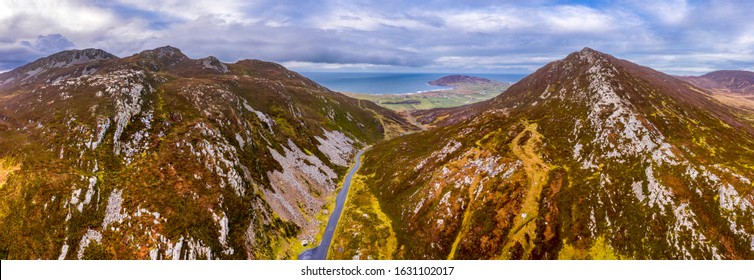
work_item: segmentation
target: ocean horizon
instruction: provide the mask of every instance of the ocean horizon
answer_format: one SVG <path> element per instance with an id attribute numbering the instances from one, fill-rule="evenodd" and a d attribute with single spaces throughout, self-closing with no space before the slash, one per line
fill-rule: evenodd
<path id="1" fill-rule="evenodd" d="M 301 74 L 334 91 L 341 92 L 361 93 L 370 94 L 404 94 L 417 93 L 435 90 L 449 89 L 449 87 L 432 86 L 427 83 L 448 75 L 455 75 L 459 73 L 403 73 L 381 72 L 301 72 Z M 487 73 L 485 74 L 462 74 L 465 75 L 486 78 L 494 81 L 515 83 L 524 77 L 529 74 L 497 74 Z"/>

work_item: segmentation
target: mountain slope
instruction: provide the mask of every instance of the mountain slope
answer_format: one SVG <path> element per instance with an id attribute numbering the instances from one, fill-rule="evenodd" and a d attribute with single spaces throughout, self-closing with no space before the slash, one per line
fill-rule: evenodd
<path id="1" fill-rule="evenodd" d="M 384 138 L 389 129 L 412 130 L 412 126 L 396 114 L 372 103 L 353 99 L 331 91 L 277 64 L 254 60 L 225 64 L 213 57 L 193 60 L 171 47 L 164 47 L 119 59 L 100 50 L 67 51 L 47 57 L 0 76 L 0 197 L 0 257 L 16 259 L 68 259 L 93 258 L 99 259 L 292 258 L 300 252 L 302 240 L 313 241 L 321 223 L 317 218 L 357 150 Z"/>
<path id="2" fill-rule="evenodd" d="M 413 259 L 533 259 L 576 258 L 695 259 L 754 259 L 754 184 L 754 126 L 737 115 L 737 111 L 714 100 L 706 92 L 665 74 L 587 48 L 545 66 L 488 102 L 454 109 L 436 110 L 421 115 L 445 126 L 379 143 L 367 152 L 359 175 L 360 183 L 378 203 L 378 207 L 352 207 L 343 214 L 383 212 L 382 226 L 361 236 L 338 234 L 333 251 L 343 250 L 336 258 L 376 257 L 362 252 L 377 252 L 379 246 L 388 246 L 391 237 L 369 243 L 370 235 L 394 236 L 396 244 L 389 257 Z M 366 227 L 376 219 L 354 219 L 350 228 Z"/>
<path id="3" fill-rule="evenodd" d="M 708 73 L 704 75 L 696 77 L 692 76 L 680 78 L 689 82 L 701 88 L 707 89 L 716 92 L 744 94 L 754 94 L 754 72 L 733 70 L 721 70 Z"/>
<path id="4" fill-rule="evenodd" d="M 721 70 L 712 72 L 698 77 L 689 76 L 677 77 L 700 88 L 707 90 L 713 98 L 725 104 L 739 109 L 743 111 L 740 115 L 745 119 L 754 122 L 754 72 L 746 71 Z"/>
<path id="5" fill-rule="evenodd" d="M 117 57 L 102 50 L 96 49 L 85 49 L 83 50 L 72 50 L 64 51 L 42 58 L 13 70 L 5 73 L 0 73 L 0 87 L 7 87 L 12 84 L 23 85 L 27 85 L 39 81 L 47 80 L 50 82 L 54 79 L 62 79 L 72 74 L 77 75 L 92 73 L 95 69 L 91 67 L 77 67 L 91 63 L 112 59 L 116 59 Z"/>

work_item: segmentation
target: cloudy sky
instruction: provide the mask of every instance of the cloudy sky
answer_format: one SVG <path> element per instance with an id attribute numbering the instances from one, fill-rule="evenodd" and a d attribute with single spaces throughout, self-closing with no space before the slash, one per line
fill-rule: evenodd
<path id="1" fill-rule="evenodd" d="M 121 57 L 168 44 L 179 48 L 190 57 L 197 58 L 213 55 L 228 63 L 249 57 L 274 61 L 298 71 L 372 71 L 492 73 L 529 73 L 547 63 L 586 46 L 672 74 L 698 74 L 721 69 L 754 70 L 754 1 L 682 1 L 643 0 L 623 1 L 495 1 L 477 0 L 455 1 L 436 0 L 422 1 L 385 0 L 367 1 L 259 0 L 255 1 L 183 0 L 118 0 L 114 1 L 94 0 L 0 0 L 0 71 L 11 69 L 38 58 L 64 49 L 100 48 Z"/>

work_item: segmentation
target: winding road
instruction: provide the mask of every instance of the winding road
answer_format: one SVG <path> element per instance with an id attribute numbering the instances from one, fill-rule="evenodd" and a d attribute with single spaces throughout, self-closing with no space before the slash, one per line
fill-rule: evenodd
<path id="1" fill-rule="evenodd" d="M 359 168 L 361 163 L 361 158 L 365 150 L 361 150 L 356 156 L 356 162 L 345 178 L 343 186 L 336 198 L 336 205 L 328 221 L 321 243 L 316 247 L 308 250 L 302 253 L 298 256 L 298 260 L 325 260 L 333 237 L 333 235 L 339 221 L 348 192 L 350 188 L 351 181 L 353 176 Z"/>

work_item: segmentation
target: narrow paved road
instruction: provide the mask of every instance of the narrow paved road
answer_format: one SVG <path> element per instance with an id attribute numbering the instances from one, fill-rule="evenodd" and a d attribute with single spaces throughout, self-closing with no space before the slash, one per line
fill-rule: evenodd
<path id="1" fill-rule="evenodd" d="M 350 187 L 351 181 L 353 176 L 360 167 L 360 163 L 364 150 L 361 150 L 356 157 L 357 161 L 346 177 L 342 188 L 336 198 L 336 205 L 328 221 L 321 243 L 316 247 L 301 253 L 298 257 L 299 260 L 325 260 L 338 222 Z"/>

